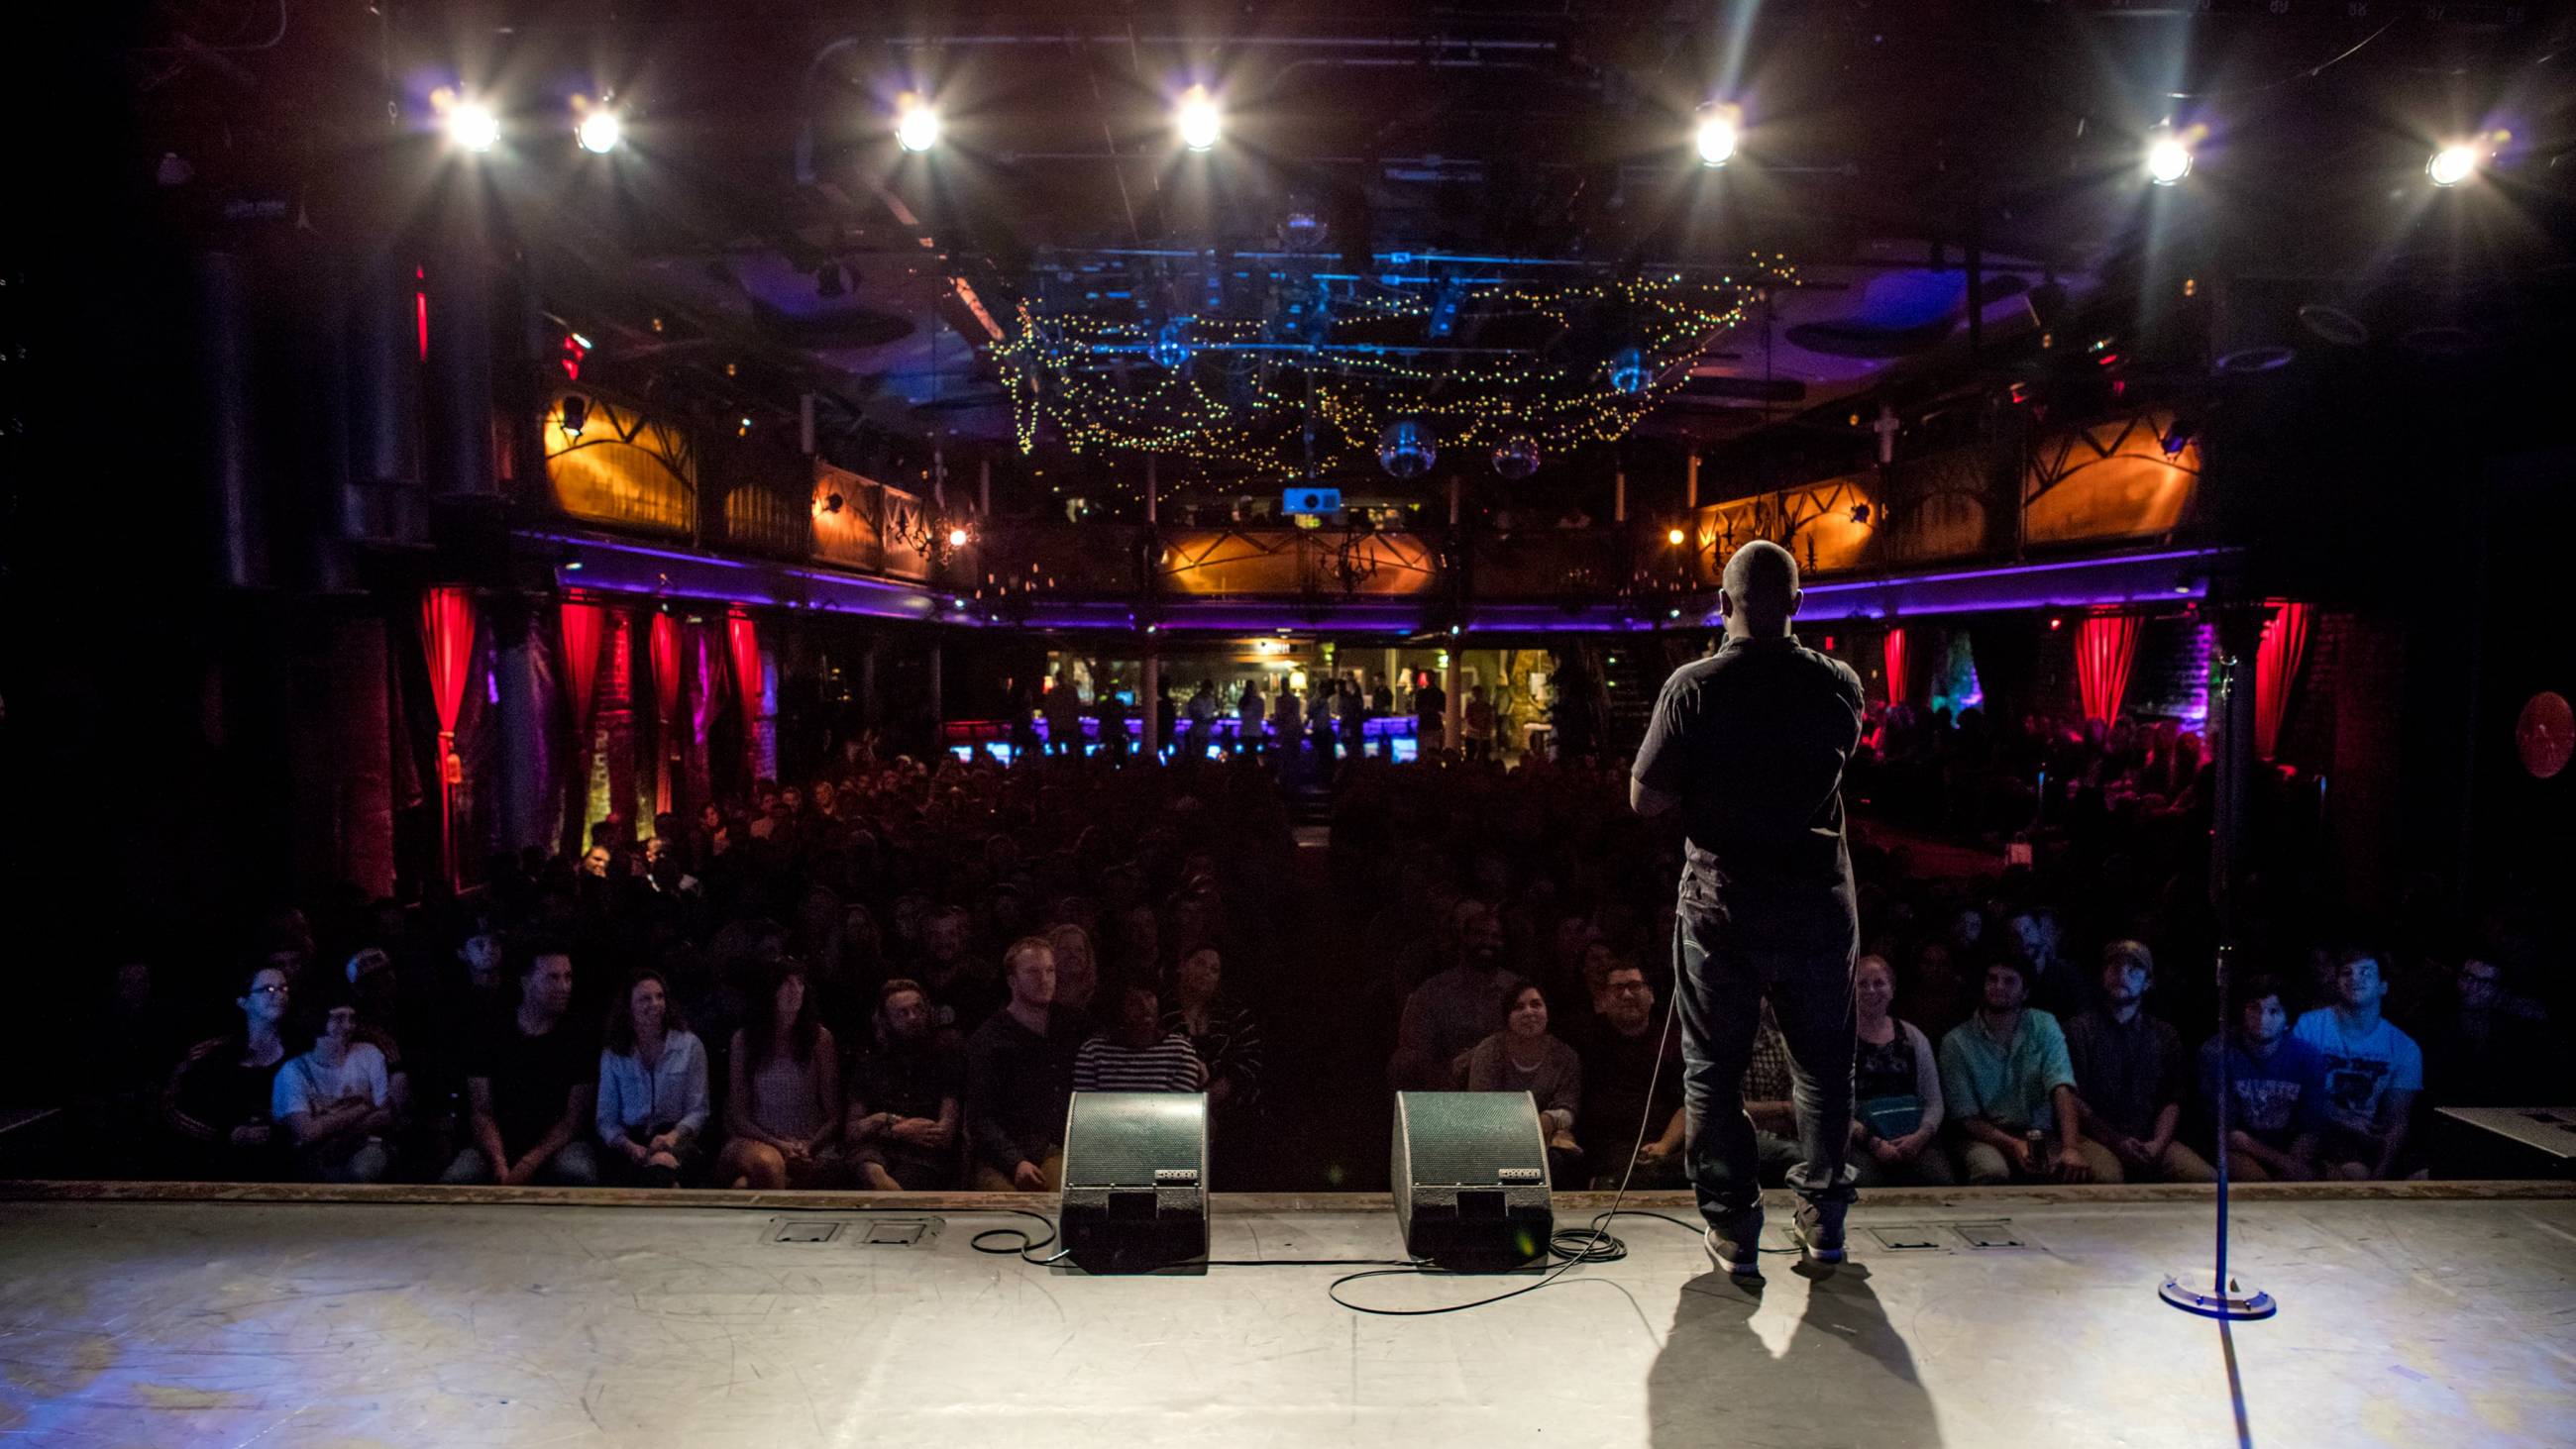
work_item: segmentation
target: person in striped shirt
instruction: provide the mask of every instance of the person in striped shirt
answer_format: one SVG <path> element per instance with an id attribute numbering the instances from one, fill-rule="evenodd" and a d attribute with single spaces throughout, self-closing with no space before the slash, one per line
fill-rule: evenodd
<path id="1" fill-rule="evenodd" d="M 1150 985 L 1132 984 L 1122 989 L 1111 1027 L 1083 1043 L 1076 1057 L 1074 1087 L 1075 1091 L 1196 1092 L 1206 1088 L 1206 1072 L 1195 1047 L 1186 1034 L 1164 1029 L 1157 991 Z"/>

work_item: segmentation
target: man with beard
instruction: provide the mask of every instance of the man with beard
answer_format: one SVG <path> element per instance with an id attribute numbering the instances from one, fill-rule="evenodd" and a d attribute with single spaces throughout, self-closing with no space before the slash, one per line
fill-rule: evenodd
<path id="1" fill-rule="evenodd" d="M 1482 903 L 1466 902 L 1457 907 L 1458 960 L 1417 987 L 1405 1001 L 1396 1051 L 1389 1068 L 1390 1081 L 1397 1091 L 1446 1091 L 1462 1089 L 1459 1059 L 1504 1026 L 1504 990 L 1521 979 L 1502 965 L 1504 934 L 1501 918 Z"/>
<path id="2" fill-rule="evenodd" d="M 1796 560 L 1777 544 L 1757 539 L 1726 563 L 1720 600 L 1727 638 L 1715 654 L 1680 668 L 1665 682 L 1632 769 L 1631 804 L 1641 816 L 1680 810 L 1687 845 L 1675 929 L 1692 1172 L 1711 1258 L 1735 1277 L 1755 1277 L 1762 1215 L 1755 1129 L 1741 1093 L 1767 996 L 1788 1049 L 1801 1160 L 1787 1178 L 1800 1197 L 1795 1230 L 1810 1262 L 1830 1266 L 1844 1259 L 1844 1212 L 1854 1196 L 1848 1154 L 1856 1024 L 1851 972 L 1858 952 L 1858 923 L 1840 792 L 1843 769 L 1860 738 L 1864 695 L 1851 668 L 1801 645 L 1789 628 L 1801 600 Z"/>
<path id="3" fill-rule="evenodd" d="M 1597 995 L 1594 1028 L 1581 1045 L 1584 1090 L 1578 1111 L 1576 1137 L 1593 1171 L 1593 1185 L 1626 1183 L 1633 1188 L 1669 1188 L 1683 1185 L 1687 1116 L 1683 1095 L 1684 1066 L 1677 1034 L 1657 1012 L 1653 991 L 1642 968 L 1621 961 L 1609 969 Z"/>
<path id="4" fill-rule="evenodd" d="M 927 1191 L 954 1188 L 957 1175 L 955 1146 L 961 1119 L 966 1074 L 963 1044 L 956 1032 L 937 1027 L 928 997 L 918 982 L 896 977 L 881 988 L 873 1047 L 853 1067 L 846 1133 L 852 1161 L 866 1186 L 879 1191 Z"/>

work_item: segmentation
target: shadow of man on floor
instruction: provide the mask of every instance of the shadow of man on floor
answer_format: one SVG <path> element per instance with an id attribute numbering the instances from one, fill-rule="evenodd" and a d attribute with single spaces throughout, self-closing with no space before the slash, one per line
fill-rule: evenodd
<path id="1" fill-rule="evenodd" d="M 1847 1264 L 1831 1274 L 1791 1269 L 1804 1285 L 1781 1276 L 1762 1286 L 1740 1285 L 1723 1272 L 1710 1271 L 1682 1284 L 1668 1337 L 1650 1373 L 1648 1388 L 1649 1443 L 1661 1449 L 1714 1445 L 1869 1445 L 1873 1449 L 1906 1449 L 1943 1443 L 1931 1398 L 1918 1379 L 1909 1347 L 1887 1319 L 1863 1264 Z M 1766 1292 L 1796 1294 L 1804 1286 L 1804 1309 L 1785 1347 L 1776 1355 L 1752 1324 Z"/>

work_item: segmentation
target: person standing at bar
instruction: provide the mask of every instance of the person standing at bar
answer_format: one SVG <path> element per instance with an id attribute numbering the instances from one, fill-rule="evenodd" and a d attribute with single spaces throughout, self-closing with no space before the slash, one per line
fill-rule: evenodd
<path id="1" fill-rule="evenodd" d="M 1767 995 L 1790 1054 L 1801 1160 L 1787 1178 L 1799 1197 L 1795 1233 L 1810 1262 L 1827 1267 L 1844 1259 L 1844 1219 L 1856 1173 L 1848 1165 L 1856 1023 L 1853 981 L 1859 929 L 1840 790 L 1842 772 L 1859 739 L 1864 705 L 1860 680 L 1848 666 L 1800 645 L 1789 628 L 1801 601 L 1796 561 L 1779 545 L 1758 539 L 1738 550 L 1725 566 L 1720 603 L 1726 638 L 1716 654 L 1680 668 L 1665 683 L 1631 773 L 1631 806 L 1644 817 L 1679 810 L 1687 841 L 1675 932 L 1676 975 L 1683 1029 L 1688 1160 L 1712 1258 L 1733 1276 L 1755 1277 L 1762 1218 L 1754 1130 L 1740 1088 Z"/>

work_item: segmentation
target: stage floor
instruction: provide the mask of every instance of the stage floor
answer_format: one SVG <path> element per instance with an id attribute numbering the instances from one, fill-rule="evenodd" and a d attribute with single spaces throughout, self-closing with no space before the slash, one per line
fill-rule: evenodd
<path id="1" fill-rule="evenodd" d="M 1712 1273 L 1694 1234 L 1652 1219 L 1621 1219 L 1626 1261 L 1576 1269 L 1545 1290 L 1467 1313 L 1409 1319 L 1359 1316 L 1326 1299 L 1339 1267 L 1214 1268 L 1206 1277 L 1093 1278 L 970 1251 L 974 1232 L 1027 1221 L 991 1212 L 942 1211 L 921 1245 L 868 1245 L 869 1225 L 900 1214 L 695 1207 L 75 1202 L 0 1202 L 0 1437 L 44 1446 L 321 1445 L 1038 1446 L 1569 1445 L 2217 1445 L 2238 1436 L 2220 1327 L 2163 1306 L 2155 1291 L 2165 1272 L 2207 1260 L 2209 1205 L 2063 1193 L 1969 1198 L 1884 1194 L 1854 1215 L 1855 1267 L 1813 1282 L 1772 1254 L 1759 1293 Z M 2280 1316 L 2231 1330 L 2250 1442 L 2268 1445 L 2568 1444 L 2576 1425 L 2576 1199 L 2439 1200 L 2402 1195 L 2240 1200 L 2235 1253 L 2245 1278 L 2279 1298 Z M 1400 1257 L 1392 1214 L 1334 1202 L 1218 1199 L 1219 1258 Z M 1344 1291 L 1379 1307 L 1427 1308 L 1533 1282 L 1532 1278 L 1369 1279 Z M 772 1242 L 778 1225 L 849 1224 L 824 1244 Z"/>

